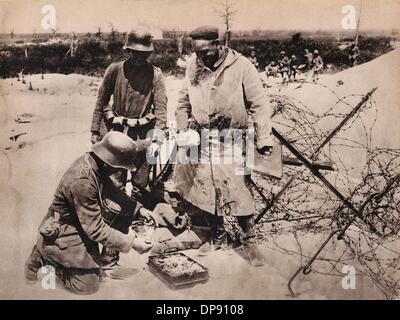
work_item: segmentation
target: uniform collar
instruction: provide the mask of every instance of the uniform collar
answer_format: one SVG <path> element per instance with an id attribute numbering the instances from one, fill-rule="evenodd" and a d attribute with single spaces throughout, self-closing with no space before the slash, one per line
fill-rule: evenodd
<path id="1" fill-rule="evenodd" d="M 240 54 L 234 50 L 224 46 L 219 46 L 218 50 L 219 54 L 219 58 L 218 59 L 214 65 L 214 71 L 215 71 L 223 65 L 223 67 L 226 67 L 230 65 L 234 62 L 236 61 Z M 205 69 L 210 70 L 207 66 L 205 66 L 201 59 L 197 59 L 197 65 Z"/>
<path id="2" fill-rule="evenodd" d="M 97 163 L 94 158 L 89 154 L 91 153 L 87 153 L 86 156 L 87 161 L 89 165 L 97 177 L 101 177 L 100 173 L 100 169 Z"/>

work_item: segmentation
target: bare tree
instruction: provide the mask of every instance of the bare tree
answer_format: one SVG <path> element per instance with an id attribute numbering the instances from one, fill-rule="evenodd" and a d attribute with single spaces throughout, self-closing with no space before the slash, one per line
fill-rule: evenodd
<path id="1" fill-rule="evenodd" d="M 109 22 L 110 32 L 111 37 L 112 41 L 114 41 L 116 36 L 118 33 L 118 31 L 116 30 L 111 22 Z"/>
<path id="2" fill-rule="evenodd" d="M 100 24 L 97 28 L 96 37 L 100 40 L 102 36 L 101 27 L 101 26 Z"/>
<path id="3" fill-rule="evenodd" d="M 235 3 L 230 1 L 231 0 L 225 0 L 225 2 L 221 2 L 217 3 L 218 7 L 219 8 L 214 8 L 214 11 L 216 15 L 222 18 L 225 25 L 225 45 L 228 47 L 231 34 L 232 21 L 233 21 L 234 16 L 237 12 L 237 10 L 235 10 Z"/>
<path id="4" fill-rule="evenodd" d="M 56 33 L 58 32 L 58 29 L 55 27 L 50 29 L 51 30 L 53 39 L 57 38 L 56 37 Z"/>

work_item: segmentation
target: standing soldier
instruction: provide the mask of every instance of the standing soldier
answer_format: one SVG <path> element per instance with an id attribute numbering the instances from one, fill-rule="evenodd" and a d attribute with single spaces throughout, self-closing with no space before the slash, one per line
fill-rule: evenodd
<path id="1" fill-rule="evenodd" d="M 360 54 L 360 51 L 358 45 L 355 43 L 353 43 L 350 48 L 349 53 L 349 66 L 353 67 L 357 62 L 358 58 Z"/>
<path id="2" fill-rule="evenodd" d="M 289 77 L 289 59 L 287 56 L 285 51 L 281 51 L 280 54 L 278 62 L 279 70 L 279 72 L 281 75 L 284 83 Z"/>
<path id="3" fill-rule="evenodd" d="M 35 283 L 38 279 L 37 273 L 40 268 L 47 265 L 54 266 L 57 277 L 63 282 L 65 288 L 77 294 L 92 294 L 98 290 L 101 277 L 101 262 L 98 243 L 105 247 L 124 252 L 128 252 L 132 248 L 141 253 L 149 250 L 153 246 L 138 239 L 132 230 L 126 230 L 125 234 L 109 226 L 102 217 L 103 204 L 103 189 L 109 176 L 117 170 L 135 170 L 134 161 L 137 155 L 145 145 L 136 143 L 130 138 L 120 132 L 109 132 L 101 142 L 94 145 L 92 151 L 82 156 L 75 161 L 63 176 L 55 193 L 53 201 L 39 229 L 38 239 L 25 265 L 25 278 L 28 283 Z M 131 213 L 149 219 L 149 211 L 134 203 Z"/>
<path id="4" fill-rule="evenodd" d="M 269 76 L 276 77 L 277 77 L 278 72 L 278 68 L 275 62 L 276 61 L 271 61 L 266 67 L 265 69 L 267 78 L 271 77 Z"/>
<path id="5" fill-rule="evenodd" d="M 178 133 L 191 128 L 204 133 L 204 129 L 221 133 L 239 129 L 241 140 L 243 131 L 248 127 L 248 113 L 252 114 L 257 138 L 257 149 L 260 154 L 268 154 L 272 149 L 270 107 L 259 75 L 256 69 L 248 59 L 234 50 L 220 45 L 218 38 L 218 28 L 205 26 L 191 32 L 196 56 L 189 63 L 176 114 Z M 224 215 L 236 216 L 242 232 L 242 243 L 251 264 L 257 266 L 264 265 L 264 259 L 257 245 L 255 236 L 253 215 L 255 211 L 254 200 L 246 183 L 244 174 L 239 174 L 243 162 L 231 164 L 225 164 L 224 160 L 216 161 L 215 157 L 223 155 L 225 151 L 232 152 L 232 150 L 216 150 L 217 155 L 213 154 L 214 145 L 218 145 L 219 138 L 207 137 L 210 142 L 210 151 L 207 147 L 201 149 L 202 161 L 198 163 L 177 163 L 174 174 L 174 181 L 177 190 L 184 199 L 196 207 L 212 215 L 212 238 L 215 249 L 224 247 L 227 240 L 227 234 L 224 227 Z M 230 148 L 225 143 L 222 148 Z"/>
<path id="6" fill-rule="evenodd" d="M 136 27 L 128 36 L 123 48 L 128 52 L 129 57 L 119 62 L 113 63 L 107 68 L 99 91 L 93 117 L 91 129 L 92 134 L 91 143 L 95 143 L 101 139 L 100 130 L 101 119 L 105 121 L 108 130 L 113 130 L 125 132 L 133 139 L 145 139 L 149 131 L 154 128 L 162 130 L 166 129 L 167 109 L 167 98 L 164 80 L 161 70 L 147 61 L 153 50 L 152 37 L 150 32 L 145 27 Z M 146 161 L 146 153 L 142 152 L 138 157 L 136 165 L 138 169 L 137 174 L 133 177 L 134 181 L 143 187 L 147 185 L 151 166 Z M 156 142 L 161 142 L 163 135 L 152 136 L 154 144 L 149 148 L 154 154 L 159 146 Z M 111 95 L 113 99 L 113 105 L 109 105 Z"/>
<path id="7" fill-rule="evenodd" d="M 306 70 L 310 70 L 311 68 L 312 61 L 313 57 L 313 54 L 307 49 L 305 49 L 304 52 L 304 62 L 306 69 Z"/>
<path id="8" fill-rule="evenodd" d="M 258 59 L 256 55 L 256 51 L 253 49 L 250 54 L 249 59 L 256 68 L 258 71 L 259 67 L 259 64 Z"/>
<path id="9" fill-rule="evenodd" d="M 137 27 L 129 33 L 123 48 L 128 52 L 129 57 L 119 62 L 113 63 L 107 68 L 99 91 L 93 117 L 91 129 L 92 135 L 92 143 L 96 143 L 101 139 L 100 126 L 103 119 L 108 130 L 112 130 L 124 132 L 134 140 L 145 139 L 151 129 L 158 129 L 159 134 L 152 137 L 153 143 L 148 150 L 150 156 L 155 156 L 164 135 L 160 130 L 165 130 L 167 115 L 167 98 L 164 80 L 161 70 L 147 61 L 153 50 L 152 36 L 149 30 L 143 27 Z M 147 187 L 151 166 L 146 160 L 146 150 L 140 152 L 135 160 L 136 172 L 132 173 L 131 181 L 141 187 Z M 104 262 L 104 267 L 114 267 L 120 258 L 118 252 L 105 248 L 102 254 Z M 127 182 L 127 173 L 125 172 L 117 178 L 119 184 L 124 186 Z M 109 104 L 112 95 L 114 104 Z"/>
<path id="10" fill-rule="evenodd" d="M 294 81 L 296 80 L 296 76 L 298 67 L 298 61 L 295 55 L 292 55 L 289 62 L 290 72 L 289 77 L 289 81 L 292 76 Z"/>
<path id="11" fill-rule="evenodd" d="M 311 64 L 312 80 L 313 82 L 317 82 L 319 79 L 319 75 L 321 72 L 323 68 L 324 64 L 322 58 L 319 53 L 319 50 L 314 50 L 313 54 L 313 58 Z"/>
<path id="12" fill-rule="evenodd" d="M 74 32 L 71 35 L 70 43 L 70 47 L 69 51 L 71 58 L 75 57 L 78 49 L 79 40 Z"/>

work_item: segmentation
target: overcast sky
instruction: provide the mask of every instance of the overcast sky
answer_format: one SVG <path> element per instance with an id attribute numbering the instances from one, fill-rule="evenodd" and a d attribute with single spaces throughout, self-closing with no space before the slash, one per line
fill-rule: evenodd
<path id="1" fill-rule="evenodd" d="M 12 28 L 17 33 L 45 32 L 41 26 L 41 21 L 43 16 L 41 12 L 43 5 L 49 4 L 55 6 L 57 17 L 57 29 L 61 32 L 95 32 L 97 26 L 101 25 L 103 30 L 108 31 L 110 21 L 118 31 L 127 31 L 137 23 L 147 23 L 168 29 L 174 28 L 182 30 L 190 30 L 199 25 L 210 24 L 223 27 L 222 20 L 215 15 L 213 8 L 217 7 L 218 0 L 45 0 L 0 0 L 0 33 L 8 33 Z M 233 22 L 233 29 L 269 29 L 273 30 L 286 29 L 294 30 L 315 29 L 341 29 L 342 9 L 343 5 L 353 5 L 359 10 L 361 0 L 235 0 L 237 13 Z M 361 29 L 385 29 L 400 28 L 400 0 L 363 0 Z"/>

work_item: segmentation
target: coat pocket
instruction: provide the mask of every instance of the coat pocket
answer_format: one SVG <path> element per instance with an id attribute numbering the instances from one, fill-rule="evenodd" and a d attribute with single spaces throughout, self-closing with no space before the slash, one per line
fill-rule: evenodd
<path id="1" fill-rule="evenodd" d="M 62 250 L 67 249 L 65 248 L 77 246 L 83 243 L 81 237 L 75 227 L 74 227 L 70 225 L 64 225 L 61 227 L 61 231 L 59 236 L 55 242 L 56 245 Z"/>
<path id="2" fill-rule="evenodd" d="M 55 241 L 55 244 L 62 250 L 67 249 L 65 248 L 77 246 L 83 243 L 83 242 L 79 234 L 75 234 L 77 235 L 72 235 L 59 238 Z"/>

